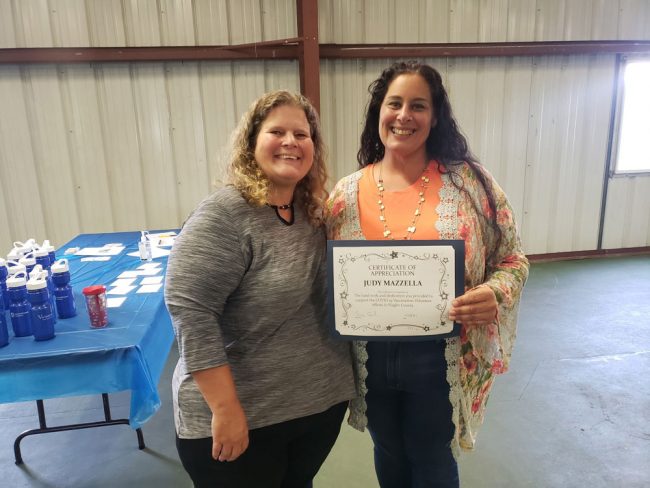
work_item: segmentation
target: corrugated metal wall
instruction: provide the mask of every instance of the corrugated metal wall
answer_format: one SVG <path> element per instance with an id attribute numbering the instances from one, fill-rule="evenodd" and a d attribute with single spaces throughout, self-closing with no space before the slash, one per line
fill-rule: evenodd
<path id="1" fill-rule="evenodd" d="M 230 133 L 251 101 L 264 91 L 277 88 L 299 89 L 296 61 L 249 61 L 59 65 L 0 66 L 0 252 L 14 240 L 33 236 L 62 244 L 78 233 L 178 226 L 221 173 Z M 458 119 L 474 151 L 504 187 L 516 209 L 527 253 L 540 253 L 594 249 L 597 243 L 615 65 L 614 55 L 425 59 L 442 72 Z M 540 0 L 533 2 L 506 0 L 319 0 L 320 43 L 451 42 L 608 39 L 650 39 L 650 0 Z M 131 46 L 237 44 L 296 36 L 295 0 L 0 0 L 0 47 Z M 334 179 L 353 171 L 367 86 L 391 60 L 324 60 L 321 64 L 321 111 Z M 650 177 L 611 179 L 606 210 L 604 248 L 650 246 Z"/>

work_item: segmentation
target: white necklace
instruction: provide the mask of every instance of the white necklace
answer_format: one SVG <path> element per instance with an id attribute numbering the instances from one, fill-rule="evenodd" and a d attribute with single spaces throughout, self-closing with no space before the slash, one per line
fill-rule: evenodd
<path id="1" fill-rule="evenodd" d="M 425 194 L 430 180 L 429 177 L 424 174 L 426 172 L 428 165 L 425 166 L 420 177 L 420 190 L 418 196 L 418 202 L 412 219 L 410 224 L 407 228 L 406 233 L 403 238 L 405 240 L 410 240 L 416 231 L 416 224 L 421 214 L 421 210 L 425 200 Z M 379 163 L 379 175 L 377 184 L 378 194 L 378 204 L 380 213 L 379 218 L 383 225 L 383 234 L 384 238 L 394 240 L 392 233 L 388 226 L 385 215 L 385 206 L 383 201 L 384 189 L 385 191 L 382 175 L 382 163 Z M 373 176 L 374 174 L 374 164 L 373 166 Z"/>

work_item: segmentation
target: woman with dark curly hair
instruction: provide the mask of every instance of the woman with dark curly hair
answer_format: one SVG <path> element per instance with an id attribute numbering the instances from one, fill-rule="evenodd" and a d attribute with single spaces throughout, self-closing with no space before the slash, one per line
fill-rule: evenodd
<path id="1" fill-rule="evenodd" d="M 358 393 L 351 403 L 350 424 L 362 431 L 367 426 L 374 443 L 375 468 L 381 488 L 436 487 L 458 487 L 459 479 L 456 459 L 461 448 L 472 449 L 494 376 L 507 370 L 515 336 L 516 318 L 520 295 L 528 274 L 528 262 L 522 251 L 512 210 L 504 193 L 488 172 L 471 154 L 466 140 L 458 128 L 440 74 L 430 66 L 413 61 L 390 65 L 369 87 L 370 96 L 357 158 L 361 169 L 338 182 L 326 205 L 328 234 L 330 239 L 463 239 L 465 243 L 465 293 L 453 301 L 448 318 L 462 324 L 460 338 L 411 342 L 358 341 L 353 344 Z"/>
<path id="2" fill-rule="evenodd" d="M 208 196 L 189 217 L 176 241 L 168 262 L 165 298 L 176 333 L 180 357 L 173 376 L 173 394 L 178 453 L 196 487 L 307 488 L 336 441 L 348 401 L 354 394 L 351 359 L 348 345 L 330 341 L 325 324 L 325 236 L 321 209 L 327 194 L 323 188 L 327 177 L 324 149 L 317 113 L 305 97 L 279 90 L 260 97 L 243 118 L 236 133 L 229 169 L 229 185 Z"/>

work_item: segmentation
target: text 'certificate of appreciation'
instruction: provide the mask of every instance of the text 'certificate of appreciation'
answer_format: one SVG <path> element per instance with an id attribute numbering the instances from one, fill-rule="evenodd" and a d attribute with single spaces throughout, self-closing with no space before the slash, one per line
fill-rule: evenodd
<path id="1" fill-rule="evenodd" d="M 449 337 L 460 334 L 460 326 L 449 320 L 448 315 L 452 300 L 464 292 L 464 242 L 460 240 L 437 241 L 427 240 L 423 241 L 328 241 L 328 301 L 330 321 L 334 336 L 340 339 L 389 340 L 420 340 Z"/>

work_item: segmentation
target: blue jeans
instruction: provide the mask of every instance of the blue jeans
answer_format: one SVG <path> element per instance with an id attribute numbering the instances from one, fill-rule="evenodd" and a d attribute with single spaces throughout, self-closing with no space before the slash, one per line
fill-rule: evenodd
<path id="1" fill-rule="evenodd" d="M 368 391 L 366 395 L 368 426 L 374 445 L 375 470 L 381 488 L 431 488 L 436 487 L 455 488 L 459 486 L 458 468 L 449 446 L 455 430 L 451 417 L 452 407 L 449 401 L 449 386 L 446 380 L 447 365 L 444 356 L 445 341 L 424 341 L 420 342 L 369 342 L 367 348 L 369 357 L 367 362 L 368 376 L 366 380 Z"/>

